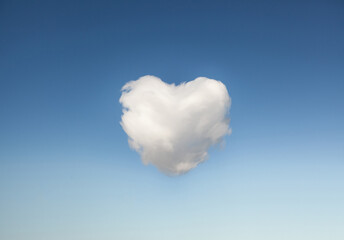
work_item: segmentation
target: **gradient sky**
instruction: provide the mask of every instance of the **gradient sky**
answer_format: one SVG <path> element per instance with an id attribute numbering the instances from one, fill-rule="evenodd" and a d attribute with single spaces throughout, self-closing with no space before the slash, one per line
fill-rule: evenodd
<path id="1" fill-rule="evenodd" d="M 318 1 L 92 1 L 13 1 L 2 0 L 0 7 L 0 238 L 8 240 L 114 240 L 236 239 L 245 240 L 289 240 L 319 239 L 344 240 L 344 5 L 342 0 Z M 127 82 L 148 74 L 158 76 L 168 83 L 179 83 L 203 76 L 220 80 L 226 85 L 232 98 L 231 121 L 232 135 L 226 138 L 226 147 L 211 149 L 209 160 L 185 175 L 178 177 L 167 177 L 151 166 L 143 166 L 138 154 L 129 148 L 126 135 L 119 124 L 121 114 L 120 89 Z"/>

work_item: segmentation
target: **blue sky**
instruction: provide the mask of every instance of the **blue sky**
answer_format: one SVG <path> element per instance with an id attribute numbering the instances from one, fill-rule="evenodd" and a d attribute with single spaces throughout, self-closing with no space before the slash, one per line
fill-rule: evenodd
<path id="1" fill-rule="evenodd" d="M 344 239 L 344 107 L 344 4 L 340 1 L 107 1 L 5 1 L 0 4 L 0 238 L 9 240 L 70 239 L 241 239 Z M 126 135 L 120 125 L 121 107 L 118 101 L 121 87 L 128 81 L 136 79 L 147 74 L 158 76 L 168 83 L 179 83 L 203 76 L 220 80 L 226 85 L 232 98 L 231 119 L 232 135 L 226 138 L 226 147 L 222 149 L 211 149 L 209 160 L 181 177 L 167 177 L 151 166 L 143 166 L 137 153 L 129 148 Z"/>

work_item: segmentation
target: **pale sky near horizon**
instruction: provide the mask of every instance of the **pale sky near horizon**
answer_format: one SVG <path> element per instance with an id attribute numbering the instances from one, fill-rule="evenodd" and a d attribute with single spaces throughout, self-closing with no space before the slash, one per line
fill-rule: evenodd
<path id="1" fill-rule="evenodd" d="M 297 240 L 344 239 L 344 44 L 344 3 L 338 0 L 322 1 L 119 1 L 14 1 L 2 0 L 0 6 L 0 239 L 11 240 L 113 240 L 226 239 Z M 201 76 L 219 80 L 225 84 L 232 99 L 231 120 L 232 135 L 225 137 L 225 146 L 211 149 L 208 160 L 186 174 L 176 177 L 168 177 L 152 166 L 143 166 L 139 155 L 128 146 L 127 136 L 120 125 L 122 110 L 119 100 L 123 84 L 147 74 L 157 76 L 166 82 L 179 84 Z"/>

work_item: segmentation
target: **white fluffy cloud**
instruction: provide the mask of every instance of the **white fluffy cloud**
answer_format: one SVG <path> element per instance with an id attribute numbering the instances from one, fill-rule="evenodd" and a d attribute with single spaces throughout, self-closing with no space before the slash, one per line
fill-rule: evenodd
<path id="1" fill-rule="evenodd" d="M 207 152 L 211 145 L 215 144 L 221 141 L 225 135 L 230 134 L 228 112 L 231 104 L 231 100 L 224 84 L 219 81 L 202 77 L 196 78 L 195 80 L 177 85 L 164 83 L 161 79 L 154 76 L 143 76 L 137 80 L 126 83 L 122 89 L 122 94 L 120 101 L 123 107 L 123 112 L 121 124 L 129 139 L 130 146 L 139 153 L 144 164 L 153 164 L 161 171 L 169 175 L 178 175 L 188 171 L 207 159 Z"/>

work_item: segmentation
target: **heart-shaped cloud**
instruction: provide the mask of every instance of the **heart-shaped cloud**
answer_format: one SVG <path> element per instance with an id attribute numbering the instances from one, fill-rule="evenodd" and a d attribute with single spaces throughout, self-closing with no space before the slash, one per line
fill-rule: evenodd
<path id="1" fill-rule="evenodd" d="M 192 81 L 178 85 L 168 84 L 154 76 L 144 76 L 135 81 L 131 81 L 124 85 L 120 102 L 123 106 L 123 112 L 121 124 L 128 136 L 130 146 L 140 154 L 144 164 L 152 164 L 165 173 L 169 175 L 178 175 L 186 172 L 195 167 L 206 159 L 208 150 L 210 146 L 221 141 L 224 136 L 230 133 L 228 113 L 231 104 L 231 100 L 224 84 L 219 81 L 202 77 L 197 78 Z"/>

